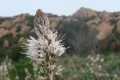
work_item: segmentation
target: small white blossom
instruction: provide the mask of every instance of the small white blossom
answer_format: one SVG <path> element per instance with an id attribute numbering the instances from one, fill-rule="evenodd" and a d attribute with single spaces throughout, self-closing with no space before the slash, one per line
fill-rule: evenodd
<path id="1" fill-rule="evenodd" d="M 100 64 L 98 67 L 99 70 L 102 70 L 102 66 Z"/>
<path id="2" fill-rule="evenodd" d="M 89 63 L 86 63 L 86 66 L 89 66 Z"/>
<path id="3" fill-rule="evenodd" d="M 117 80 L 118 76 L 116 73 L 114 76 L 113 74 L 114 78 L 116 78 Z"/>
<path id="4" fill-rule="evenodd" d="M 104 59 L 102 58 L 101 57 L 100 62 L 104 62 Z"/>

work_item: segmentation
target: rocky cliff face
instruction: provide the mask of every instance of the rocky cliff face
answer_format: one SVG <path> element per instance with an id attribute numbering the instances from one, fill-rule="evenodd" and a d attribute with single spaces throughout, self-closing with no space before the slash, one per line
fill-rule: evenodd
<path id="1" fill-rule="evenodd" d="M 96 38 L 99 40 L 103 40 L 104 39 L 109 35 L 110 35 L 112 31 L 115 27 L 116 25 L 118 32 L 120 29 L 120 13 L 119 12 L 117 13 L 111 13 L 106 11 L 100 12 L 98 12 L 94 10 L 86 8 L 80 8 L 78 11 L 73 14 L 73 17 L 80 18 L 81 19 L 90 18 L 87 22 L 86 20 L 86 24 L 90 26 L 90 30 L 95 30 L 99 33 L 96 34 Z"/>

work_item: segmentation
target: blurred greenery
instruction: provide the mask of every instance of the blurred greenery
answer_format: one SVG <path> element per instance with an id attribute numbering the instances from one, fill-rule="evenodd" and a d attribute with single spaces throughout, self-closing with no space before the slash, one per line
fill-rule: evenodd
<path id="1" fill-rule="evenodd" d="M 24 69 L 27 68 L 32 76 L 33 78 L 33 71 L 32 62 L 29 62 L 31 61 L 27 58 L 22 58 L 17 62 L 16 62 L 12 65 L 14 65 L 14 67 L 9 69 L 8 71 L 10 75 L 11 80 L 16 80 L 15 77 L 18 76 L 19 76 L 19 78 L 20 80 L 24 80 L 26 75 Z"/>
<path id="2" fill-rule="evenodd" d="M 12 47 L 8 50 L 7 51 L 8 55 L 12 60 L 13 61 L 18 61 L 21 57 L 25 57 L 24 56 L 22 53 L 23 51 L 24 53 L 24 51 L 21 46 L 24 46 L 22 44 L 18 44 Z"/>
<path id="3" fill-rule="evenodd" d="M 95 33 L 96 34 L 97 32 L 96 31 L 90 32 L 89 28 L 91 27 L 87 25 L 86 22 L 86 20 L 87 22 L 90 18 L 88 18 L 80 19 L 76 18 L 77 21 L 72 20 L 68 21 L 61 21 L 58 25 L 57 29 L 59 33 L 62 33 L 62 35 L 65 35 L 65 40 L 62 42 L 64 43 L 66 47 L 70 47 L 67 51 L 67 53 L 71 54 L 74 53 L 84 55 L 88 54 L 90 51 L 95 49 L 96 41 Z M 93 18 L 95 17 L 91 17 L 91 20 Z M 62 23 L 62 27 L 61 25 Z"/>
<path id="4" fill-rule="evenodd" d="M 65 54 L 61 57 L 58 60 L 57 65 L 62 65 L 63 69 L 62 74 L 64 77 L 65 78 L 59 78 L 55 80 L 109 80 L 109 79 L 111 80 L 116 79 L 114 80 L 119 80 L 120 78 L 120 74 L 119 76 L 120 72 L 120 56 L 119 52 L 117 53 L 105 53 L 110 55 L 105 55 L 101 54 L 103 55 L 96 54 L 94 53 L 86 57 L 82 57 L 78 55 L 72 55 L 72 56 Z M 29 73 L 30 73 L 32 78 L 35 78 L 33 77 L 34 75 L 32 63 L 29 59 L 25 58 L 21 58 L 18 62 L 13 63 L 14 67 L 10 69 L 9 68 L 9 72 L 11 80 L 15 80 L 15 77 L 18 76 L 19 76 L 20 80 L 24 80 L 24 79 L 26 75 L 24 69 L 27 68 L 28 68 Z M 117 77 L 115 76 L 116 74 L 117 76 Z M 101 65 L 101 69 L 100 67 Z"/>

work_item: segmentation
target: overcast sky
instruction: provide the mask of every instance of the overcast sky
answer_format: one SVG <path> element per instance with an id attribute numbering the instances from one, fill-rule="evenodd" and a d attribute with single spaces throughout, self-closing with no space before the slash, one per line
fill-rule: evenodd
<path id="1" fill-rule="evenodd" d="M 80 8 L 82 7 L 89 8 L 99 11 L 101 11 L 105 10 L 111 12 L 115 12 L 120 11 L 120 0 L 0 0 L 0 16 L 12 16 L 17 15 L 23 13 L 29 13 L 33 15 L 34 15 L 37 9 L 41 9 L 45 12 L 51 13 L 59 15 L 71 15 L 75 12 Z"/>

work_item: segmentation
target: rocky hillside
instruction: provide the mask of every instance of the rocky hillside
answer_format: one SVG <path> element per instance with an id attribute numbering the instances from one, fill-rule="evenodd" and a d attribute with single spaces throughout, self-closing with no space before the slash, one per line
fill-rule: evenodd
<path id="1" fill-rule="evenodd" d="M 97 16 L 97 11 L 87 8 L 82 8 L 84 7 L 80 8 L 77 12 L 73 14 L 73 17 L 85 18 L 95 16 Z"/>
<path id="2" fill-rule="evenodd" d="M 96 46 L 98 45 L 100 46 L 104 46 L 98 43 L 100 42 L 104 43 L 106 39 L 112 35 L 114 35 L 115 39 L 115 43 L 117 40 L 117 44 L 120 44 L 119 40 L 116 36 L 116 32 L 117 34 L 117 37 L 118 35 L 120 31 L 120 12 L 111 13 L 106 11 L 100 12 L 91 9 L 85 8 L 80 8 L 79 10 L 75 12 L 72 16 L 59 16 L 48 13 L 45 15 L 49 17 L 51 27 L 55 27 L 60 33 L 65 34 L 66 34 L 65 38 L 66 38 L 64 42 L 65 42 L 66 46 L 71 46 L 70 52 L 74 52 L 79 53 L 84 52 L 84 53 L 88 52 L 92 50 L 96 50 Z M 34 32 L 33 21 L 34 16 L 32 16 L 29 14 L 22 14 L 20 15 L 19 15 L 11 17 L 0 17 L 0 46 L 1 48 L 6 47 L 10 47 L 18 43 L 23 42 L 26 37 L 27 39 L 29 35 L 35 36 Z M 118 47 L 120 47 L 119 45 Z"/>
<path id="3" fill-rule="evenodd" d="M 3 18 L 5 17 L 0 17 L 0 37 L 1 39 L 5 37 L 6 36 L 11 35 L 9 36 L 13 39 L 18 37 L 19 35 L 18 43 L 24 41 L 22 40 L 26 37 L 22 36 L 25 35 L 29 34 L 34 33 L 33 22 L 33 16 L 32 16 L 29 14 L 23 14 L 19 15 L 11 17 L 7 17 Z M 47 14 L 45 15 L 51 17 L 49 18 L 51 25 L 51 27 L 56 27 L 60 20 L 62 20 L 62 17 L 58 17 L 57 15 Z M 6 39 L 3 41 L 3 46 L 9 46 L 10 41 Z"/>

